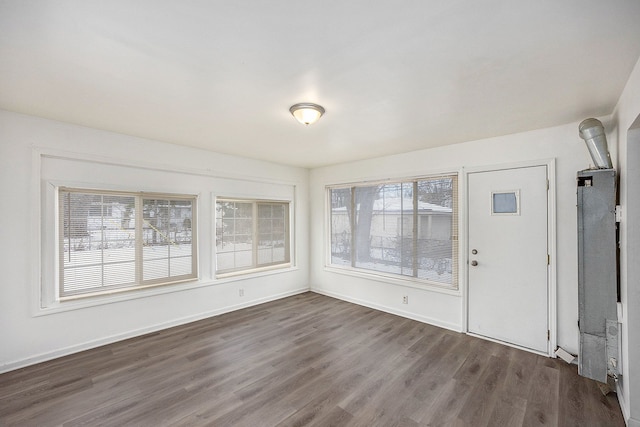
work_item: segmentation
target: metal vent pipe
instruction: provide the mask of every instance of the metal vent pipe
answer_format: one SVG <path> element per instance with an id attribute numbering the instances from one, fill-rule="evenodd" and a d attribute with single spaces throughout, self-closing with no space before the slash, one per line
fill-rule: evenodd
<path id="1" fill-rule="evenodd" d="M 604 127 L 600 121 L 594 118 L 589 118 L 582 121 L 579 126 L 579 136 L 584 139 L 595 166 L 599 169 L 610 169 L 613 167 L 608 150 L 607 142 Z"/>

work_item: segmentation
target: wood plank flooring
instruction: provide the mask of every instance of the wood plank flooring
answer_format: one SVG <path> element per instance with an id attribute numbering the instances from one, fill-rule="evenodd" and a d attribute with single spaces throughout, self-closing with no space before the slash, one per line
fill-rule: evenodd
<path id="1" fill-rule="evenodd" d="M 135 338 L 0 375 L 0 426 L 129 426 L 495 426 L 625 426 L 615 395 L 603 396 L 594 382 L 577 376 L 576 366 L 313 293 L 307 293 Z"/>

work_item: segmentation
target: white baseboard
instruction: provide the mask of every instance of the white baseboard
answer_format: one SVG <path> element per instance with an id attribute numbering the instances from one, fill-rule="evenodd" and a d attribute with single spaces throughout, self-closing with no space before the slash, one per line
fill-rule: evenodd
<path id="1" fill-rule="evenodd" d="M 375 303 L 355 298 L 335 292 L 315 288 L 311 287 L 310 291 L 363 306 L 414 320 L 457 332 L 462 332 L 462 329 L 460 325 L 442 321 L 438 319 L 433 318 L 385 306 Z"/>
<path id="2" fill-rule="evenodd" d="M 630 413 L 628 409 L 624 400 L 624 396 L 623 391 L 620 386 L 620 383 L 616 383 L 616 393 L 617 399 L 621 408 L 621 411 L 626 422 L 628 427 L 630 427 L 630 424 L 628 420 L 630 419 Z"/>
<path id="3" fill-rule="evenodd" d="M 310 291 L 308 287 L 303 288 L 249 301 L 239 304 L 225 307 L 185 317 L 180 318 L 154 325 L 106 337 L 32 356 L 4 364 L 0 366 L 0 374 L 75 353 L 87 350 L 142 335 L 190 323 L 245 308 L 280 299 Z"/>
<path id="4" fill-rule="evenodd" d="M 640 420 L 635 418 L 631 418 L 630 409 L 627 405 L 627 403 L 625 400 L 623 391 L 620 386 L 620 382 L 616 386 L 616 391 L 617 399 L 619 403 L 623 417 L 627 426 L 628 427 L 640 427 Z"/>

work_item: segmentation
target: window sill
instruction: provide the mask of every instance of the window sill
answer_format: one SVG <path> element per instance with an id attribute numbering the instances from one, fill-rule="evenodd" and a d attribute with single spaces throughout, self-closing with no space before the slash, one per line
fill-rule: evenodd
<path id="1" fill-rule="evenodd" d="M 108 296 L 114 296 L 120 294 L 124 294 L 131 295 L 131 293 L 143 291 L 156 288 L 174 286 L 184 283 L 192 283 L 197 281 L 197 277 L 189 277 L 189 278 L 167 282 L 153 283 L 127 287 L 116 287 L 101 291 L 98 291 L 72 294 L 60 297 L 59 302 L 63 304 L 70 301 L 97 298 Z"/>
<path id="2" fill-rule="evenodd" d="M 216 275 L 216 283 L 223 283 L 251 278 L 277 274 L 297 270 L 297 267 L 293 267 L 289 262 L 285 264 L 282 264 L 271 266 L 246 270 L 224 273 Z"/>
<path id="3" fill-rule="evenodd" d="M 431 282 L 409 278 L 404 278 L 394 275 L 364 271 L 346 267 L 339 267 L 328 265 L 323 269 L 328 272 L 351 276 L 390 284 L 418 289 L 445 294 L 457 296 L 462 296 L 460 289 L 445 285 L 442 285 Z"/>
<path id="4" fill-rule="evenodd" d="M 38 307 L 32 315 L 36 317 L 76 310 L 97 306 L 121 302 L 167 294 L 176 292 L 180 292 L 224 284 L 230 282 L 255 278 L 271 275 L 297 271 L 298 267 L 290 267 L 286 268 L 274 269 L 266 271 L 253 272 L 249 274 L 237 275 L 228 278 L 218 279 L 196 280 L 166 285 L 149 287 L 142 289 L 133 289 L 123 292 L 112 292 L 107 294 L 81 298 L 76 298 L 59 301 L 54 302 L 45 307 Z"/>

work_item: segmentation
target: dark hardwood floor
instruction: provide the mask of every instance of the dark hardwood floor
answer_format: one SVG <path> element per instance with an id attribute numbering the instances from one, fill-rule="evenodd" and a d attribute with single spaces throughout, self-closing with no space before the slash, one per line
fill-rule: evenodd
<path id="1" fill-rule="evenodd" d="M 104 425 L 115 426 L 199 426 L 332 426 L 625 426 L 615 395 L 603 396 L 594 382 L 578 376 L 575 366 L 389 314 L 312 293 L 307 293 L 98 348 L 0 375 L 0 426 Z"/>

